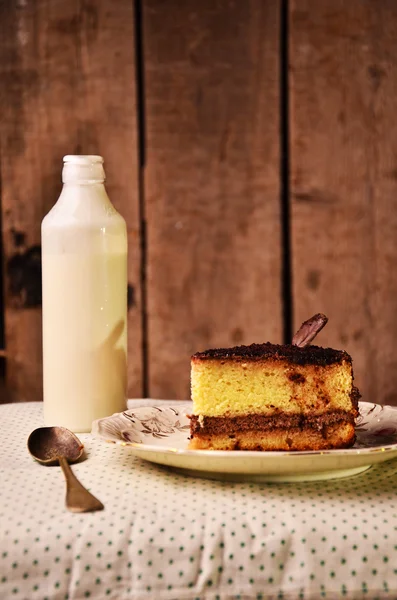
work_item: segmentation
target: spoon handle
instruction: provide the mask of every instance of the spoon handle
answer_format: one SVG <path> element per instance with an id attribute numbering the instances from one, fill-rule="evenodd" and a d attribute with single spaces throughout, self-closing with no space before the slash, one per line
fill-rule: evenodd
<path id="1" fill-rule="evenodd" d="M 102 510 L 104 509 L 104 505 L 85 488 L 75 476 L 67 460 L 64 456 L 59 456 L 58 458 L 60 466 L 61 466 L 66 480 L 67 491 L 66 496 L 66 507 L 72 512 L 80 513 L 81 512 L 88 512 Z"/>

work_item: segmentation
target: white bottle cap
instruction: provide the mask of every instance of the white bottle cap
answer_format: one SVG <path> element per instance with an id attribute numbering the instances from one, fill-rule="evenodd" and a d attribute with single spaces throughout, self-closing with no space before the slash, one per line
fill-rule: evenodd
<path id="1" fill-rule="evenodd" d="M 89 184 L 94 183 L 99 183 L 105 181 L 105 174 L 103 166 L 104 159 L 98 155 L 66 155 L 63 159 L 64 165 L 62 173 L 62 179 L 63 183 Z"/>

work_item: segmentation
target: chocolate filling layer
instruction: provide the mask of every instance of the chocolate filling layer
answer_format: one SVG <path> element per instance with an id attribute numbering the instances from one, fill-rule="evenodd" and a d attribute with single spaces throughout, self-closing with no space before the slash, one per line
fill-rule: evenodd
<path id="1" fill-rule="evenodd" d="M 349 423 L 354 424 L 354 416 L 350 413 L 343 411 L 333 411 L 331 412 L 315 416 L 309 415 L 275 415 L 269 416 L 256 414 L 234 417 L 202 417 L 199 422 L 198 415 L 191 415 L 191 435 L 210 434 L 232 434 L 237 432 L 253 430 L 259 430 L 264 431 L 277 428 L 286 429 L 296 428 L 303 429 L 308 427 L 320 431 L 326 426 L 336 423 Z"/>

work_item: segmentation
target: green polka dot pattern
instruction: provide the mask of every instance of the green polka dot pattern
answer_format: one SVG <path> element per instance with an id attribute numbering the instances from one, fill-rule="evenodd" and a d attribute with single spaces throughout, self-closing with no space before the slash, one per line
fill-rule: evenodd
<path id="1" fill-rule="evenodd" d="M 31 431 L 42 424 L 41 404 L 27 403 L 0 406 L 1 439 L 0 460 L 0 600 L 84 599 L 145 600 L 285 599 L 397 598 L 397 461 L 384 463 L 356 477 L 313 483 L 276 484 L 234 483 L 191 478 L 139 460 L 126 449 L 91 438 L 88 434 L 79 435 L 86 448 L 87 460 L 73 466 L 76 475 L 105 505 L 105 511 L 80 515 L 68 513 L 64 507 L 65 486 L 60 468 L 42 466 L 33 461 L 26 450 L 26 439 Z"/>

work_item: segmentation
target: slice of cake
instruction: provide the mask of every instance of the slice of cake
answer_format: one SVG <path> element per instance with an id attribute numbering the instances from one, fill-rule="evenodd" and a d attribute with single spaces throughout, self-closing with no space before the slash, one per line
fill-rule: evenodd
<path id="1" fill-rule="evenodd" d="M 191 358 L 191 381 L 193 408 L 191 419 L 191 434 L 190 449 L 236 450 L 317 450 L 350 447 L 355 441 L 354 423 L 357 415 L 359 393 L 353 384 L 352 358 L 346 352 L 317 346 L 278 345 L 265 343 L 224 349 L 215 349 L 197 353 Z M 304 343 L 312 339 L 315 335 L 303 335 Z"/>

